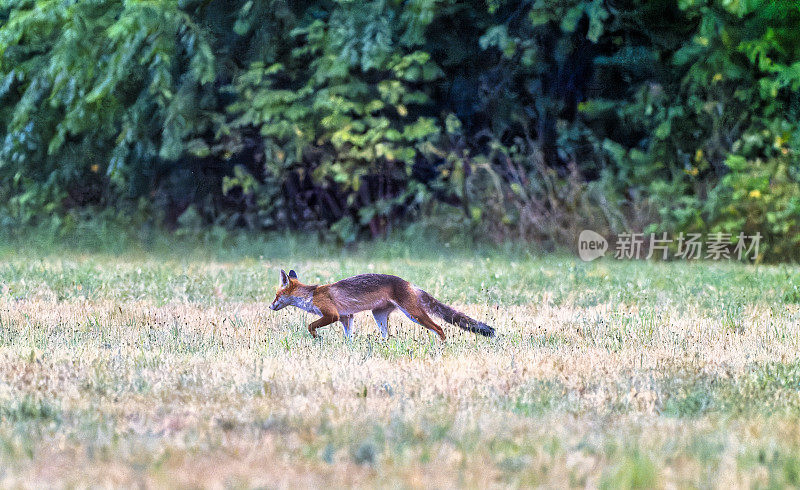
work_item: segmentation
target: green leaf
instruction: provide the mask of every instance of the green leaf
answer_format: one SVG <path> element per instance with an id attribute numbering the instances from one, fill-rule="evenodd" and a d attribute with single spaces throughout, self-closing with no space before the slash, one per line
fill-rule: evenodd
<path id="1" fill-rule="evenodd" d="M 580 19 L 584 13 L 584 8 L 582 3 L 577 4 L 579 5 L 574 6 L 567 11 L 561 21 L 561 28 L 563 32 L 570 33 L 574 32 Z"/>

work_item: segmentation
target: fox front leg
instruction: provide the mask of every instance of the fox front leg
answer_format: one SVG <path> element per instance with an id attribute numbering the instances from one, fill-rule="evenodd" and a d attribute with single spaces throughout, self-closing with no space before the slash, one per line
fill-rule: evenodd
<path id="1" fill-rule="evenodd" d="M 343 326 L 345 336 L 349 339 L 352 339 L 352 331 L 353 315 L 347 315 L 342 317 L 341 315 L 340 320 Z"/>
<path id="2" fill-rule="evenodd" d="M 316 329 L 333 323 L 339 320 L 339 315 L 332 315 L 328 314 L 317 320 L 308 325 L 308 329 L 313 338 L 317 338 Z"/>

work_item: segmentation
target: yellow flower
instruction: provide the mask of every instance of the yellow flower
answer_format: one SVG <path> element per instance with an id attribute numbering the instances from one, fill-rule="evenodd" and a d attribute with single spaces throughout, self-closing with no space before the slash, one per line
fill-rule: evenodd
<path id="1" fill-rule="evenodd" d="M 721 73 L 717 73 L 712 77 L 713 82 L 718 82 L 722 80 L 723 78 L 722 74 Z"/>
<path id="2" fill-rule="evenodd" d="M 95 173 L 97 173 L 99 169 L 99 165 L 97 164 L 93 164 L 92 166 L 91 164 L 90 170 Z"/>
<path id="3" fill-rule="evenodd" d="M 398 114 L 402 117 L 405 117 L 408 113 L 408 112 L 407 108 L 403 105 L 399 105 L 397 106 L 397 110 Z"/>
<path id="4" fill-rule="evenodd" d="M 761 197 L 761 193 L 758 189 L 750 191 L 749 196 L 750 197 L 756 199 L 757 199 Z"/>
<path id="5" fill-rule="evenodd" d="M 703 158 L 703 156 L 704 154 L 702 149 L 698 148 L 696 151 L 694 158 L 696 162 L 700 162 Z"/>

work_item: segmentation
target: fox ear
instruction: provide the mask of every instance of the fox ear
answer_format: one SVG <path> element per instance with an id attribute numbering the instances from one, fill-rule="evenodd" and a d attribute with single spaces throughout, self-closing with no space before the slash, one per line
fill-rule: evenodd
<path id="1" fill-rule="evenodd" d="M 295 271 L 294 270 L 290 270 L 288 276 L 290 278 L 297 279 L 298 277 Z"/>
<path id="2" fill-rule="evenodd" d="M 281 275 L 281 280 L 280 285 L 281 287 L 285 287 L 289 284 L 289 279 L 285 271 L 281 269 L 280 273 Z"/>

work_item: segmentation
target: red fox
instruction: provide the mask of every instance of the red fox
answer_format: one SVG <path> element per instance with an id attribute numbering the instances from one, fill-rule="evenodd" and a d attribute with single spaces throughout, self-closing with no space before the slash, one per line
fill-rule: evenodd
<path id="1" fill-rule="evenodd" d="M 444 330 L 428 316 L 432 314 L 463 329 L 493 338 L 496 330 L 486 324 L 473 319 L 462 313 L 438 301 L 426 292 L 397 276 L 381 274 L 361 274 L 331 284 L 319 285 L 305 285 L 300 283 L 294 269 L 287 274 L 281 269 L 280 287 L 270 308 L 276 311 L 291 305 L 322 317 L 309 324 L 308 329 L 312 337 L 317 337 L 316 329 L 340 321 L 348 338 L 352 336 L 351 328 L 354 314 L 370 309 L 384 339 L 388 337 L 388 315 L 397 308 L 413 321 L 438 334 L 441 340 L 445 340 Z"/>

